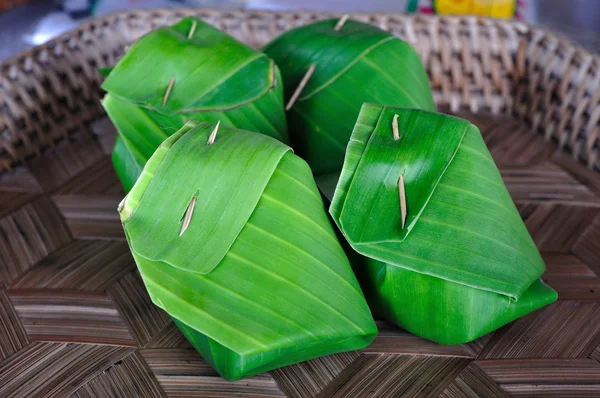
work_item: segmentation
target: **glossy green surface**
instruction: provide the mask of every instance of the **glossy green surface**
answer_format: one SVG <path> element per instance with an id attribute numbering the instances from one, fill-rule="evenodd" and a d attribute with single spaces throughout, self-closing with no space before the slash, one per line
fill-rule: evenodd
<path id="1" fill-rule="evenodd" d="M 427 75 L 419 56 L 409 44 L 373 26 L 350 20 L 338 31 L 333 30 L 337 20 L 332 19 L 311 24 L 288 31 L 268 44 L 263 51 L 275 61 L 281 70 L 285 87 L 286 101 L 290 98 L 310 65 L 315 64 L 315 70 L 299 98 L 288 113 L 288 124 L 292 145 L 297 153 L 307 160 L 316 176 L 341 170 L 346 147 L 355 121 L 363 102 L 373 102 L 420 109 L 434 110 L 435 106 Z"/>
<path id="2" fill-rule="evenodd" d="M 415 272 L 390 264 L 368 258 L 360 282 L 373 313 L 417 335 L 440 343 L 449 345 L 470 342 L 532 311 L 554 302 L 557 297 L 556 292 L 546 285 L 538 277 L 516 301 L 496 293 L 474 288 L 429 275 Z"/>
<path id="3" fill-rule="evenodd" d="M 224 378 L 234 380 L 282 366 L 337 352 L 360 349 L 372 341 L 377 331 L 369 309 L 345 254 L 330 223 L 308 165 L 281 143 L 267 136 L 228 128 L 220 128 L 213 146 L 205 145 L 215 124 L 202 123 L 195 127 L 186 127 L 166 140 L 149 160 L 139 179 L 124 201 L 120 213 L 133 255 L 153 302 L 172 316 L 188 339 Z M 188 229 L 179 237 L 183 215 L 193 194 L 198 198 Z"/>
<path id="4" fill-rule="evenodd" d="M 285 114 L 283 110 L 283 88 L 279 71 L 275 63 L 263 54 L 239 42 L 208 24 L 196 18 L 189 17 L 172 26 L 159 28 L 135 42 L 114 68 L 107 68 L 100 72 L 107 77 L 101 87 L 108 92 L 102 103 L 119 133 L 113 156 L 113 163 L 126 192 L 131 188 L 139 176 L 144 165 L 161 142 L 189 121 L 204 122 L 220 122 L 224 126 L 240 128 L 263 133 L 287 143 L 287 130 Z M 165 96 L 172 78 L 174 82 L 165 102 Z M 189 39 L 188 34 L 194 25 L 193 34 Z"/>
<path id="5" fill-rule="evenodd" d="M 525 227 L 477 128 L 468 122 L 454 117 L 424 111 L 365 104 L 360 113 L 349 144 L 343 169 L 331 203 L 330 213 L 352 247 L 366 258 L 366 264 L 358 267 L 357 272 L 373 311 L 418 335 L 446 344 L 455 344 L 472 340 L 556 299 L 556 293 L 538 279 L 546 268 L 534 243 Z M 398 185 L 399 174 L 404 174 L 407 209 L 407 225 L 402 229 Z M 400 140 L 393 140 L 392 123 L 394 115 L 398 115 Z"/>

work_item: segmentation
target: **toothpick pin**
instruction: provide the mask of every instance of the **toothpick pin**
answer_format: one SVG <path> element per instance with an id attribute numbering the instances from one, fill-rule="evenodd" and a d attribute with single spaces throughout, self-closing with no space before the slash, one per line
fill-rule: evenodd
<path id="1" fill-rule="evenodd" d="M 166 91 L 163 98 L 162 105 L 165 106 L 167 102 L 169 96 L 171 92 L 175 82 L 175 76 L 173 76 L 170 80 Z"/>
<path id="2" fill-rule="evenodd" d="M 207 141 L 207 145 L 212 145 L 215 141 L 216 137 L 220 124 L 220 120 L 219 120 L 210 135 Z"/>
<path id="3" fill-rule="evenodd" d="M 398 181 L 399 193 L 400 205 L 402 229 L 404 229 L 407 215 L 405 190 L 404 185 L 404 174 L 401 174 Z"/>
<path id="4" fill-rule="evenodd" d="M 349 17 L 349 16 L 350 15 L 346 14 L 339 19 L 334 28 L 335 31 L 340 31 L 343 26 Z"/>
<path id="5" fill-rule="evenodd" d="M 398 119 L 399 115 L 395 114 L 393 118 L 392 124 L 393 136 L 394 141 L 396 141 L 400 138 L 398 126 Z"/>
<path id="6" fill-rule="evenodd" d="M 276 88 L 277 84 L 277 69 L 275 64 L 274 61 L 271 61 L 272 73 L 272 79 L 273 83 L 271 88 L 274 89 Z"/>
<path id="7" fill-rule="evenodd" d="M 187 207 L 183 222 L 179 236 L 180 238 L 189 226 L 192 217 L 196 202 L 196 197 L 194 196 Z"/>
<path id="8" fill-rule="evenodd" d="M 122 213 L 121 212 L 127 199 L 127 195 L 125 195 L 125 196 L 118 205 L 117 209 L 118 213 Z"/>
<path id="9" fill-rule="evenodd" d="M 288 103 L 285 108 L 287 112 L 294 104 L 298 98 L 304 88 L 308 82 L 315 69 L 315 64 L 312 64 L 307 71 L 303 77 L 300 83 L 294 92 Z"/>
<path id="10" fill-rule="evenodd" d="M 197 22 L 196 21 L 192 21 L 192 25 L 187 37 L 189 39 L 191 39 L 193 36 L 195 32 L 197 26 Z"/>

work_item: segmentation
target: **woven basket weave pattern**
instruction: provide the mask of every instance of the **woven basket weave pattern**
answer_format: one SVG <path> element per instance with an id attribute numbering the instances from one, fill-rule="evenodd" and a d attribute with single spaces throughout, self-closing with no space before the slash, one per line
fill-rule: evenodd
<path id="1" fill-rule="evenodd" d="M 574 157 L 591 168 L 598 167 L 600 144 L 600 85 L 599 58 L 547 32 L 530 28 L 520 23 L 471 17 L 439 17 L 391 15 L 354 15 L 356 19 L 369 22 L 391 32 L 413 44 L 420 54 L 429 72 L 437 103 L 454 111 L 461 109 L 514 115 L 526 121 L 536 130 L 543 131 L 547 139 L 554 139 L 561 149 L 571 152 Z M 325 18 L 330 15 L 311 13 L 278 13 L 180 9 L 174 10 L 140 11 L 114 15 L 85 24 L 68 35 L 55 40 L 0 65 L 0 170 L 7 168 L 53 144 L 58 139 L 88 128 L 87 123 L 101 114 L 98 68 L 114 65 L 127 44 L 158 26 L 174 23 L 183 16 L 194 15 L 203 18 L 248 44 L 259 47 L 283 31 L 313 20 Z"/>
<path id="2" fill-rule="evenodd" d="M 559 293 L 559 300 L 473 342 L 445 347 L 420 338 L 379 320 L 379 333 L 374 342 L 363 350 L 319 358 L 232 383 L 223 380 L 188 343 L 167 314 L 152 304 L 131 256 L 116 209 L 124 194 L 110 159 L 116 132 L 98 102 L 102 95 L 96 68 L 114 64 L 128 43 L 157 26 L 174 23 L 184 15 L 196 14 L 257 47 L 286 29 L 327 15 L 307 13 L 266 13 L 193 10 L 159 10 L 119 14 L 90 22 L 64 37 L 0 64 L 0 169 L 12 168 L 10 172 L 0 172 L 0 397 L 112 397 L 300 397 L 383 398 L 394 397 L 600 397 L 600 175 L 589 167 L 598 167 L 598 58 L 544 32 L 536 31 L 518 23 L 474 19 L 374 15 L 357 17 L 393 31 L 417 46 L 430 73 L 438 104 L 478 125 L 510 193 L 548 268 L 542 278 Z"/>

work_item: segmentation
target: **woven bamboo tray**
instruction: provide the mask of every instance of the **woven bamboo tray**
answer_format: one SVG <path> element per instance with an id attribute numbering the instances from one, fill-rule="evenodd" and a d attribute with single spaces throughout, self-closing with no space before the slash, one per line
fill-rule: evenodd
<path id="1" fill-rule="evenodd" d="M 171 23 L 193 13 L 257 47 L 288 28 L 328 15 L 308 13 L 270 13 L 184 9 L 129 12 L 95 20 L 49 43 L 0 64 L 0 282 L 0 397 L 72 396 L 77 397 L 156 397 L 169 396 L 232 397 L 396 397 L 400 396 L 487 397 L 526 396 L 600 397 L 600 164 L 600 58 L 550 34 L 519 23 L 471 18 L 446 18 L 396 15 L 360 15 L 355 17 L 386 28 L 415 45 L 427 66 L 439 107 L 469 118 L 480 127 L 525 222 L 549 265 L 544 279 L 560 293 L 559 301 L 470 344 L 441 347 L 380 321 L 380 334 L 372 345 L 361 352 L 351 352 L 313 360 L 233 383 L 222 380 L 193 350 L 166 315 L 150 303 L 127 247 L 115 208 L 124 194 L 111 167 L 110 152 L 115 133 L 99 105 L 101 94 L 96 68 L 114 64 L 128 43 L 157 26 Z"/>

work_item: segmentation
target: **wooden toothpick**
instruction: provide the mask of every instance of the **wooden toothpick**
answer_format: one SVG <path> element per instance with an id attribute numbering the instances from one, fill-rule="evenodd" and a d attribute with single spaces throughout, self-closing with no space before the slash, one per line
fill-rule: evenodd
<path id="1" fill-rule="evenodd" d="M 195 206 L 197 200 L 195 196 L 194 196 L 188 205 L 188 206 L 186 210 L 183 222 L 179 235 L 180 238 L 187 229 L 191 221 L 191 220 Z"/>
<path id="2" fill-rule="evenodd" d="M 121 212 L 127 199 L 127 195 L 125 195 L 125 196 L 118 205 L 117 209 L 118 213 L 122 213 Z"/>
<path id="3" fill-rule="evenodd" d="M 189 39 L 191 39 L 193 36 L 195 32 L 197 26 L 197 22 L 196 21 L 192 21 L 192 25 L 187 37 Z"/>
<path id="4" fill-rule="evenodd" d="M 173 76 L 170 80 L 167 88 L 163 98 L 162 105 L 165 106 L 167 102 L 169 96 L 171 92 L 175 82 L 175 76 Z"/>
<path id="5" fill-rule="evenodd" d="M 393 136 L 394 141 L 396 141 L 400 138 L 398 126 L 398 119 L 399 115 L 397 114 L 395 114 L 393 118 L 392 124 Z"/>
<path id="6" fill-rule="evenodd" d="M 401 220 L 402 229 L 404 229 L 407 215 L 405 190 L 404 183 L 404 174 L 401 174 L 398 181 L 399 195 L 400 202 Z"/>
<path id="7" fill-rule="evenodd" d="M 315 69 L 315 64 L 312 64 L 307 71 L 300 82 L 300 83 L 294 92 L 288 103 L 285 108 L 286 112 L 287 111 L 291 108 L 298 98 L 303 89 L 306 85 L 309 80 Z"/>
<path id="8" fill-rule="evenodd" d="M 343 26 L 349 17 L 349 16 L 350 15 L 346 14 L 339 19 L 334 28 L 335 31 L 340 31 Z"/>
<path id="9" fill-rule="evenodd" d="M 271 88 L 274 89 L 276 88 L 277 84 L 277 68 L 274 62 L 275 61 L 271 61 L 272 73 L 272 79 L 273 83 Z"/>
<path id="10" fill-rule="evenodd" d="M 212 145 L 215 141 L 216 137 L 220 124 L 220 120 L 219 120 L 210 135 L 207 141 L 207 145 Z"/>

